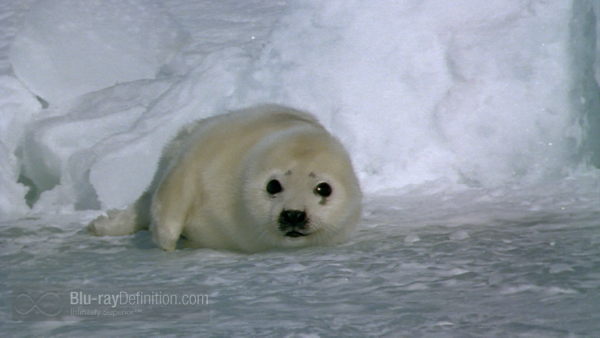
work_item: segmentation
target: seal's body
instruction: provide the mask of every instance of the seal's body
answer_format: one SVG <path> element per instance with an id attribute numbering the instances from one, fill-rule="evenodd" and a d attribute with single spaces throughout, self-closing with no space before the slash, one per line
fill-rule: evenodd
<path id="1" fill-rule="evenodd" d="M 334 244 L 343 241 L 360 220 L 362 195 L 349 158 L 342 145 L 325 130 L 312 115 L 282 106 L 264 105 L 217 116 L 196 122 L 182 129 L 174 140 L 165 147 L 156 174 L 150 187 L 135 203 L 125 210 L 112 211 L 90 223 L 90 230 L 97 235 L 123 235 L 149 228 L 157 245 L 165 250 L 173 250 L 180 236 L 187 238 L 187 246 L 255 252 L 271 249 Z"/>

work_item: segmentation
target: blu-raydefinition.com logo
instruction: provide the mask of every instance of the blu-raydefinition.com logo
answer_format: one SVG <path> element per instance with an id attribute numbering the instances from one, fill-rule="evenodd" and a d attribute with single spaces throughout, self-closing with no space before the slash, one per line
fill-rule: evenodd
<path id="1" fill-rule="evenodd" d="M 209 288 L 202 286 L 170 286 L 166 285 L 137 287 L 93 286 L 87 285 L 83 287 L 27 285 L 13 288 L 12 293 L 12 320 L 17 321 L 60 321 L 101 320 L 190 320 L 197 321 L 210 319 L 209 296 Z"/>
<path id="2" fill-rule="evenodd" d="M 60 315 L 64 307 L 60 293 L 51 291 L 39 292 L 22 292 L 13 293 L 13 312 L 21 316 L 37 315 L 49 317 L 54 317 Z"/>

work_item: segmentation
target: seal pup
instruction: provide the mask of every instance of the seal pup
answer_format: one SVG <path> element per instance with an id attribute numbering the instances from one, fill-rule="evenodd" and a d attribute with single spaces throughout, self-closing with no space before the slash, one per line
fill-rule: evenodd
<path id="1" fill-rule="evenodd" d="M 344 241 L 356 226 L 360 218 L 362 194 L 349 156 L 340 142 L 328 133 L 315 117 L 305 112 L 277 105 L 262 105 L 200 120 L 184 127 L 164 149 L 156 173 L 150 186 L 137 201 L 124 210 L 113 210 L 91 222 L 87 228 L 95 235 L 124 235 L 147 229 L 151 230 L 153 241 L 166 251 L 175 249 L 180 236 L 185 237 L 187 247 L 226 249 L 251 253 L 277 248 L 289 248 L 320 245 L 333 245 Z"/>

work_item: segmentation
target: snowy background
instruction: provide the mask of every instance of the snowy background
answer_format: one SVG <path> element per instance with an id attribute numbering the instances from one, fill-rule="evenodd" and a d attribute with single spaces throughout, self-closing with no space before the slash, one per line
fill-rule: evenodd
<path id="1" fill-rule="evenodd" d="M 319 1 L 190 1 L 110 0 L 97 2 L 73 0 L 4 0 L 0 5 L 0 256 L 1 294 L 6 306 L 12 287 L 21 283 L 202 284 L 212 288 L 211 323 L 181 323 L 11 322 L 9 306 L 0 312 L 0 321 L 9 335 L 166 335 L 215 334 L 227 336 L 264 335 L 298 337 L 358 336 L 471 336 L 584 337 L 600 335 L 600 19 L 600 4 L 595 0 Z M 147 232 L 118 238 L 94 238 L 82 230 L 85 224 L 108 208 L 122 208 L 137 198 L 150 182 L 162 147 L 183 123 L 267 101 L 313 112 L 348 148 L 366 196 L 364 217 L 353 240 L 340 247 L 245 255 L 207 250 L 186 250 L 165 254 L 151 244 Z"/>

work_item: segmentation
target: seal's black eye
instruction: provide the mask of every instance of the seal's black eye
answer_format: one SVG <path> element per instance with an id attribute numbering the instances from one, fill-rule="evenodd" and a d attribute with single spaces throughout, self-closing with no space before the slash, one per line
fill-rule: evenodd
<path id="1" fill-rule="evenodd" d="M 278 180 L 273 179 L 267 183 L 266 190 L 269 194 L 274 195 L 284 190 L 282 186 Z"/>
<path id="2" fill-rule="evenodd" d="M 314 193 L 326 198 L 330 196 L 332 192 L 332 190 L 331 186 L 327 183 L 323 183 L 319 183 L 316 187 L 315 186 Z"/>

